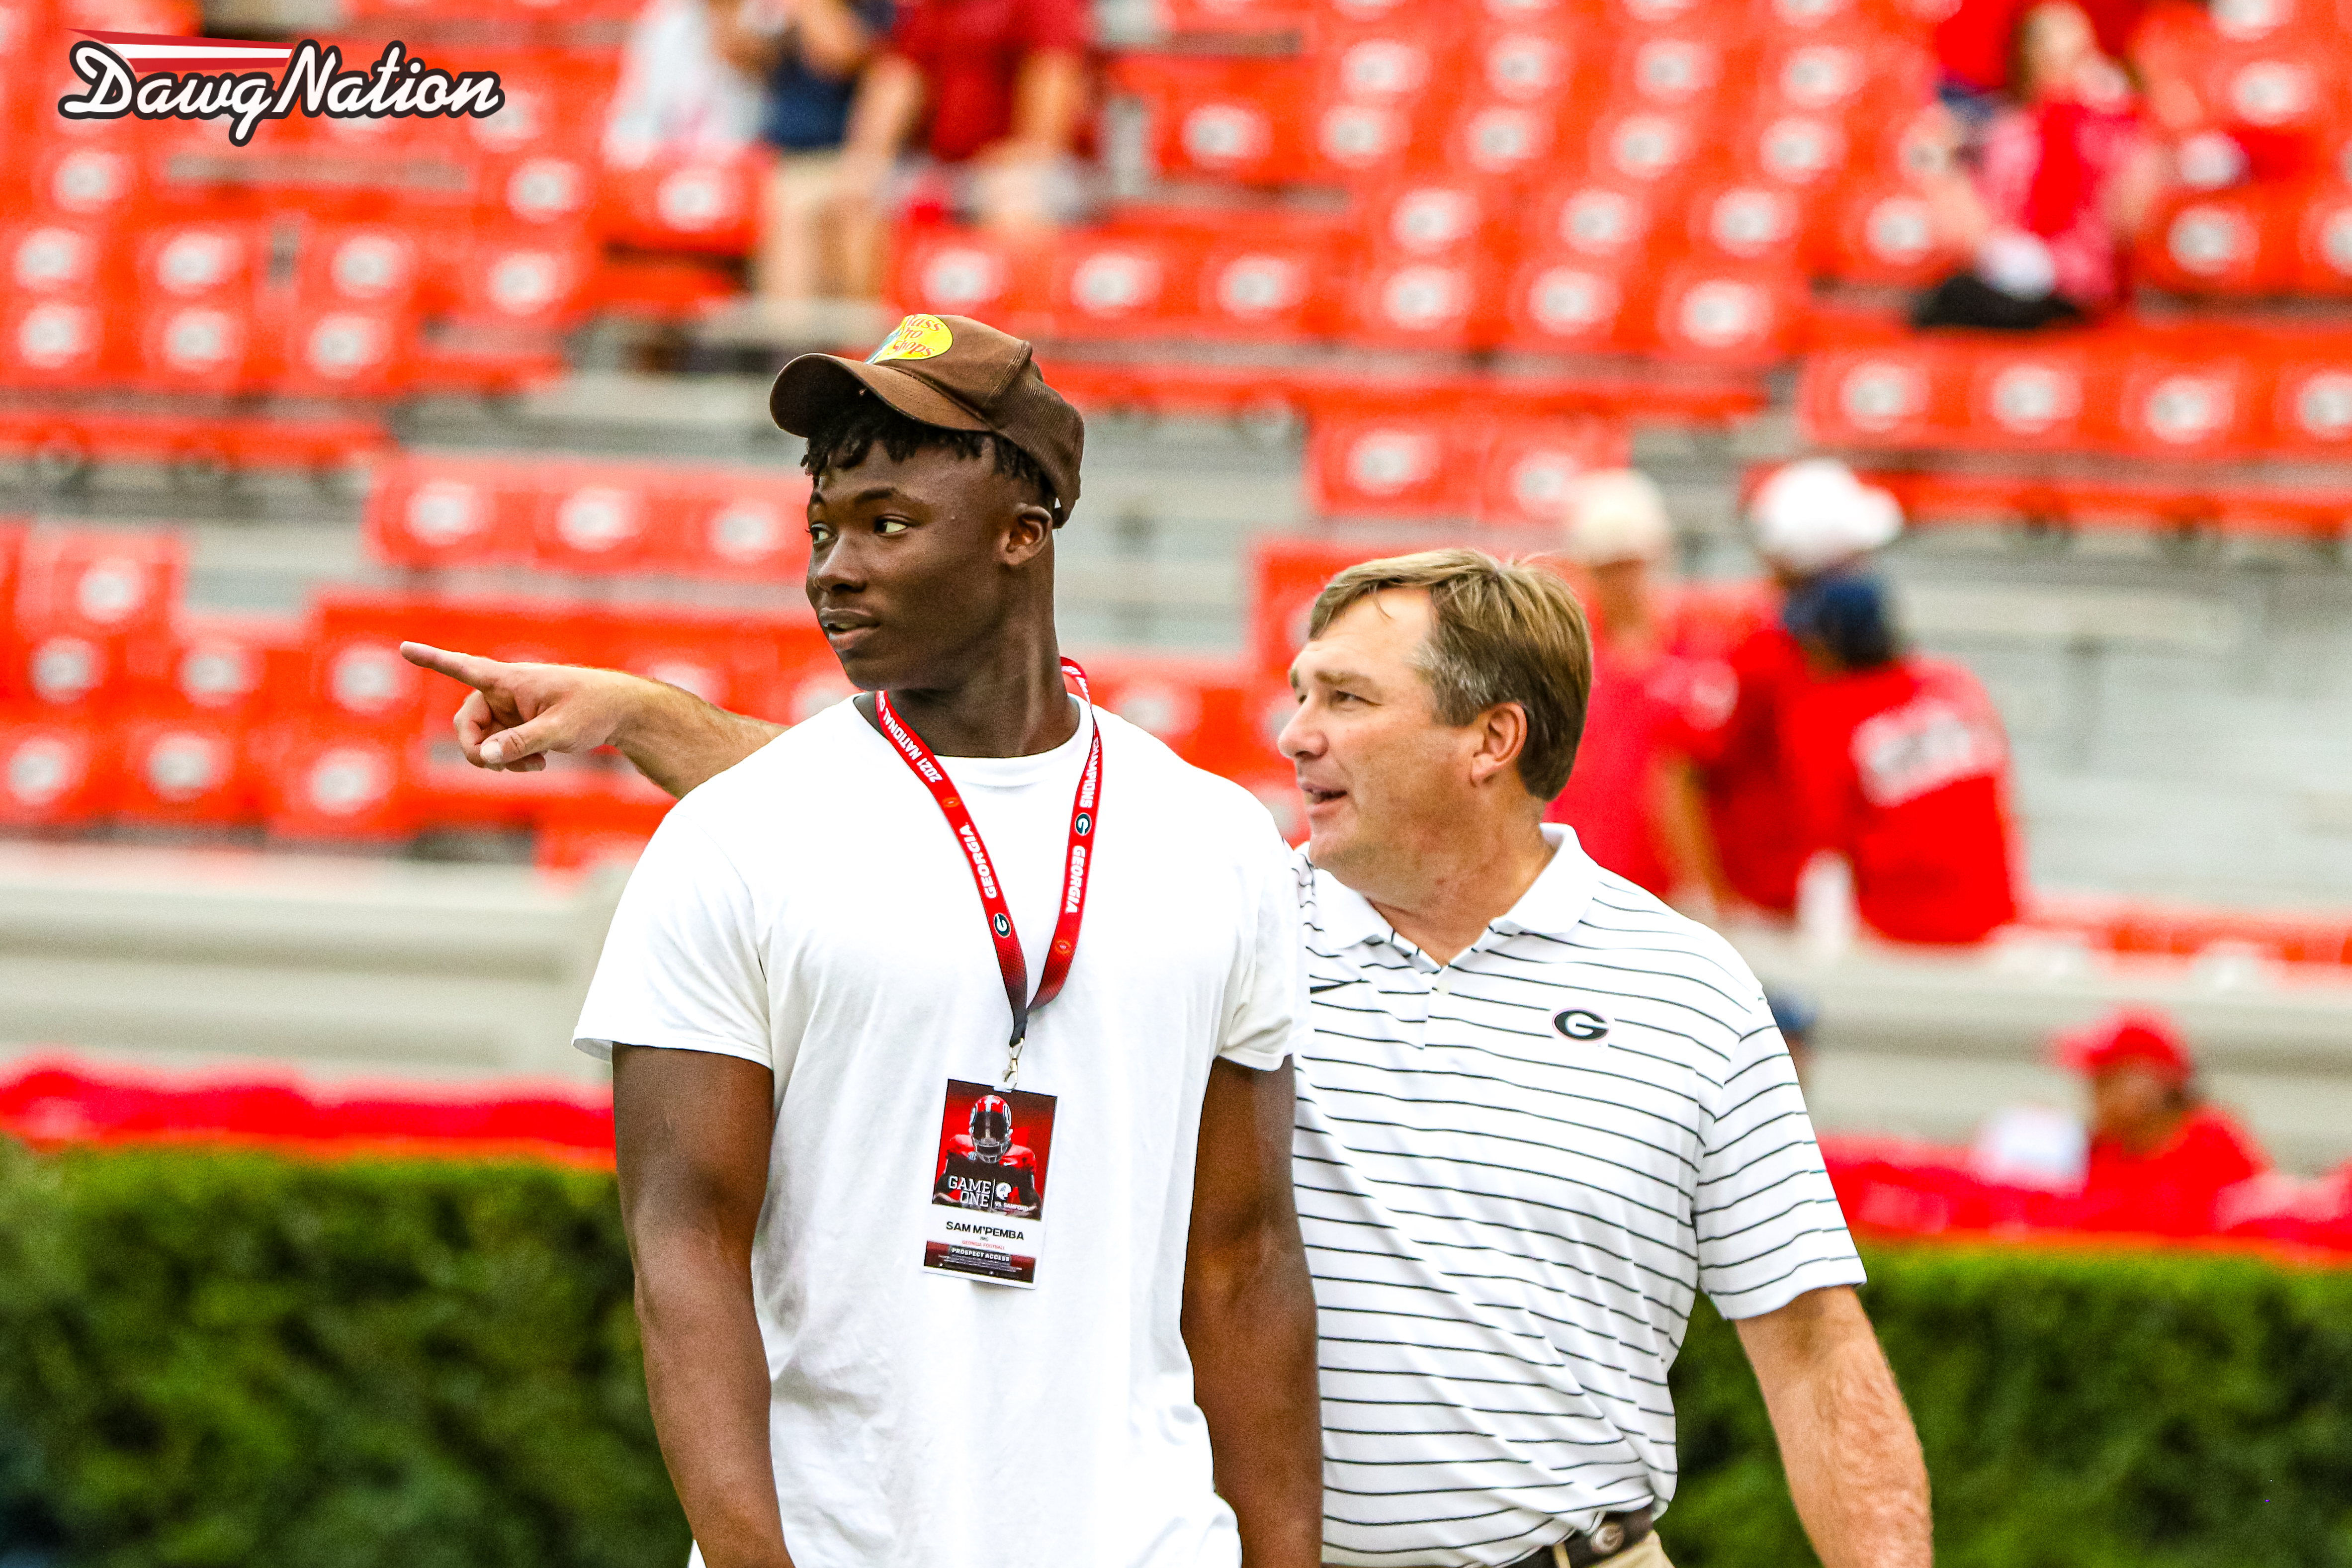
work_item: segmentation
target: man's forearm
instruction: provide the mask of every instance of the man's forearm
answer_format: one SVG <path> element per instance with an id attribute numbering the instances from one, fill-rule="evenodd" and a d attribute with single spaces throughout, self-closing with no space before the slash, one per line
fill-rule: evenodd
<path id="1" fill-rule="evenodd" d="M 1798 1314 L 1791 1331 L 1765 1334 L 1744 1321 L 1741 1335 L 1757 1370 L 1798 1511 L 1824 1568 L 1927 1568 L 1933 1558 L 1928 1479 L 1916 1434 L 1874 1332 L 1850 1289 L 1817 1290 L 1782 1311 Z"/>
<path id="2" fill-rule="evenodd" d="M 677 1495 L 709 1568 L 789 1568 L 772 1462 L 769 1430 L 770 1381 L 747 1272 L 708 1257 L 696 1260 L 691 1242 L 682 1246 L 641 1247 L 637 1311 L 643 1329 L 646 1378 L 656 1432 Z M 649 1276 L 667 1281 L 656 1290 L 643 1283 Z"/>
<path id="3" fill-rule="evenodd" d="M 783 731 L 786 726 L 731 713 L 676 687 L 646 680 L 642 700 L 614 734 L 613 744 L 652 782 L 674 796 L 680 796 L 753 753 Z"/>
<path id="4" fill-rule="evenodd" d="M 1244 1568 L 1313 1568 L 1320 1563 L 1322 1497 L 1319 1392 L 1318 1384 L 1316 1303 L 1293 1221 L 1286 1238 L 1271 1233 L 1244 1256 L 1193 1259 L 1188 1270 L 1182 1328 L 1194 1369 L 1196 1398 L 1208 1425 L 1215 1458 L 1215 1488 L 1237 1514 Z"/>

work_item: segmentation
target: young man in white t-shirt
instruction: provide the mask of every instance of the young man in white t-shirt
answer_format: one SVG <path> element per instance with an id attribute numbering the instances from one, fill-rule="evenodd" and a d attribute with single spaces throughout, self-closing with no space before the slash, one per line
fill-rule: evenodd
<path id="1" fill-rule="evenodd" d="M 957 1563 L 961 1568 L 1305 1568 L 1319 1562 L 1320 1484 L 1313 1302 L 1291 1194 L 1291 1067 L 1305 1012 L 1295 875 L 1267 814 L 1245 791 L 1185 764 L 1149 735 L 1066 694 L 1053 623 L 1052 539 L 1076 496 L 1082 427 L 1015 340 L 962 318 L 912 317 L 865 363 L 811 354 L 785 367 L 771 400 L 780 425 L 810 437 L 811 604 L 860 696 L 815 716 L 695 790 L 665 820 L 623 896 L 577 1033 L 614 1064 L 619 1173 L 656 1428 L 702 1561 L 713 1568 Z"/>

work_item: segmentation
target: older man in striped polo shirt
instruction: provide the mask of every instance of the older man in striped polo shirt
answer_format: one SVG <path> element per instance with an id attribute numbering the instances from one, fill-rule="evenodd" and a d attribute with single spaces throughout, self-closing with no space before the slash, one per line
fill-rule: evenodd
<path id="1" fill-rule="evenodd" d="M 1727 942 L 1585 857 L 1568 830 L 1540 823 L 1572 765 L 1591 679 L 1590 638 L 1573 599 L 1550 574 L 1455 550 L 1364 564 L 1339 574 L 1319 597 L 1292 676 L 1301 702 L 1279 742 L 1297 765 L 1312 837 L 1301 876 L 1316 1036 L 1299 1070 L 1295 1179 L 1319 1307 L 1326 1463 L 1326 1562 L 1365 1565 L 1664 1563 L 1650 1525 L 1675 1490 L 1675 1428 L 1666 1380 L 1699 1289 L 1736 1321 L 1764 1391 L 1801 1516 L 1827 1568 L 1909 1568 L 1930 1560 L 1926 1477 L 1908 1417 L 1851 1288 L 1863 1278 L 1762 989 Z"/>
<path id="2" fill-rule="evenodd" d="M 1726 942 L 1585 857 L 1570 832 L 1540 820 L 1571 768 L 1589 691 L 1591 647 L 1580 611 L 1558 577 L 1468 550 L 1367 563 L 1326 587 L 1293 673 L 1301 701 L 1280 742 L 1296 763 L 1313 837 L 1299 864 L 1315 1036 L 1298 1071 L 1295 1177 L 1319 1305 L 1326 1455 L 1326 1562 L 1378 1568 L 1664 1567 L 1652 1521 L 1673 1498 L 1677 1470 L 1667 1375 L 1700 1289 L 1737 1324 L 1764 1393 L 1800 1513 L 1826 1568 L 1924 1568 L 1930 1557 L 1927 1479 L 1909 1418 L 1851 1287 L 1864 1277 L 1819 1156 L 1790 1063 L 1756 980 Z M 417 659 L 478 687 L 459 719 L 467 752 L 506 764 L 613 742 L 679 795 L 757 750 L 781 727 L 721 712 L 677 689 L 605 671 L 497 663 L 418 648 Z"/>

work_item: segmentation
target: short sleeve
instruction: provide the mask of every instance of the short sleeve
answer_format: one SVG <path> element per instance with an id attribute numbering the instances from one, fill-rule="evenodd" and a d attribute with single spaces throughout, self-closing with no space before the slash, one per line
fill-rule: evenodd
<path id="1" fill-rule="evenodd" d="M 1310 1031 L 1298 892 L 1299 858 L 1267 822 L 1265 851 L 1251 868 L 1255 884 L 1251 926 L 1220 1036 L 1219 1056 L 1257 1070 L 1271 1070 L 1302 1048 Z"/>
<path id="2" fill-rule="evenodd" d="M 1700 1285 L 1726 1318 L 1741 1319 L 1770 1312 L 1812 1289 L 1861 1283 L 1865 1276 L 1826 1172 L 1785 1043 L 1771 1023 L 1759 991 L 1746 1015 L 1750 1030 L 1735 1043 L 1720 1098 L 1703 1141 L 1695 1206 Z"/>
<path id="3" fill-rule="evenodd" d="M 608 1061 L 616 1044 L 704 1051 L 773 1066 L 767 998 L 751 893 L 739 868 L 711 836 L 687 814 L 674 809 L 647 846 L 621 897 L 575 1032 L 574 1047 Z"/>
<path id="4" fill-rule="evenodd" d="M 1087 0 L 1020 0 L 1019 41 L 1031 49 L 1058 49 L 1084 53 L 1091 45 L 1091 14 Z"/>

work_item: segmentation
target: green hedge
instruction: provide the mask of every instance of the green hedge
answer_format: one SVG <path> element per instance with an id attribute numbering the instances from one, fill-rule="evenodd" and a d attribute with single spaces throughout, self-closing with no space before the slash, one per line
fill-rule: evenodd
<path id="1" fill-rule="evenodd" d="M 53 1531 L 74 1568 L 661 1565 L 682 1563 L 686 1538 L 651 1435 L 611 1179 L 527 1163 L 297 1163 L 256 1154 L 142 1151 L 34 1159 L 0 1151 L 0 1546 Z M 1874 1248 L 1868 1300 L 1922 1430 L 1937 1489 L 1940 1562 L 1948 1568 L 2352 1568 L 2352 1271 L 2300 1270 L 2225 1255 L 1945 1247 Z M 1664 1533 L 1679 1568 L 1793 1568 L 1811 1562 L 1789 1504 L 1759 1402 L 1730 1328 L 1703 1309 L 1676 1372 L 1685 1482 Z"/>

